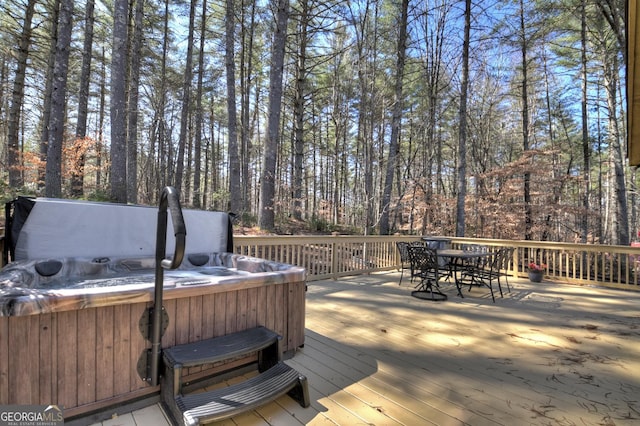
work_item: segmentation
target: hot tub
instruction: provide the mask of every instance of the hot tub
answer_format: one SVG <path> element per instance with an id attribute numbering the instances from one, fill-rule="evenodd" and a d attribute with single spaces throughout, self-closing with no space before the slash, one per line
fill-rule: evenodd
<path id="1" fill-rule="evenodd" d="M 81 256 L 49 256 L 15 260 L 0 271 L 0 404 L 55 404 L 64 407 L 65 418 L 82 417 L 94 411 L 158 395 L 160 386 L 151 386 L 144 378 L 140 364 L 149 348 L 149 309 L 153 304 L 155 259 L 151 256 L 119 256 L 112 254 Z M 285 357 L 293 356 L 296 349 L 304 344 L 305 270 L 294 266 L 234 254 L 224 251 L 229 242 L 225 240 L 221 251 L 187 251 L 179 268 L 165 272 L 163 308 L 164 312 L 162 347 L 197 341 L 261 325 L 280 333 Z M 221 370 L 223 366 L 186 370 L 187 381 L 209 376 Z M 239 366 L 253 360 L 244 359 L 234 361 Z M 189 214 L 184 218 L 189 232 L 197 234 L 196 230 L 189 231 Z M 22 229 L 29 229 L 26 221 Z"/>

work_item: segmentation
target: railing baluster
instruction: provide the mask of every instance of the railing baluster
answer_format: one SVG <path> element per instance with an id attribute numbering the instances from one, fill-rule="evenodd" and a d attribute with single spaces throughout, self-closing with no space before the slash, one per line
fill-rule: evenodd
<path id="1" fill-rule="evenodd" d="M 343 235 L 315 236 L 234 236 L 237 252 L 249 256 L 267 258 L 307 268 L 307 276 L 310 281 L 380 271 L 397 269 L 400 261 L 396 246 L 396 241 L 418 241 L 420 236 L 347 236 Z M 497 247 L 516 247 L 510 268 L 511 275 L 526 276 L 528 262 L 534 261 L 546 263 L 549 267 L 547 273 L 549 277 L 555 280 L 573 283 L 603 285 L 613 287 L 640 290 L 634 256 L 640 257 L 640 247 L 611 246 L 530 241 L 521 241 L 451 237 L 454 247 L 460 247 L 464 244 L 481 244 L 489 246 L 492 251 Z"/>

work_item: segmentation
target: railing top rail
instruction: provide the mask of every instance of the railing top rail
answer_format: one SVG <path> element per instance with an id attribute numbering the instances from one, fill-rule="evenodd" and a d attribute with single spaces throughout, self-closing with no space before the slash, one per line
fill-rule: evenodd
<path id="1" fill-rule="evenodd" d="M 481 238 L 461 237 L 446 237 L 451 239 L 452 243 L 461 244 L 483 244 L 491 246 L 507 246 L 519 248 L 538 248 L 558 250 L 566 250 L 596 252 L 604 252 L 613 251 L 623 253 L 637 254 L 640 253 L 640 247 L 616 245 L 608 245 L 573 243 L 526 240 L 514 240 Z M 389 236 L 371 235 L 367 236 L 347 235 L 292 235 L 260 236 L 234 235 L 234 240 L 241 242 L 251 241 L 265 244 L 284 244 L 292 242 L 298 243 L 306 240 L 317 243 L 322 242 L 333 242 L 337 241 L 344 242 L 394 241 L 420 240 L 423 236 L 415 235 L 393 235 Z"/>
<path id="2" fill-rule="evenodd" d="M 522 247 L 527 248 L 539 248 L 557 250 L 588 251 L 587 252 L 615 252 L 636 254 L 640 253 L 640 247 L 620 245 L 612 245 L 590 244 L 578 243 L 556 242 L 528 240 L 512 240 L 490 239 L 467 238 L 461 237 L 452 237 L 452 242 L 459 243 L 468 243 L 477 244 L 480 242 L 489 245 L 496 245 L 509 246 L 518 248 Z"/>

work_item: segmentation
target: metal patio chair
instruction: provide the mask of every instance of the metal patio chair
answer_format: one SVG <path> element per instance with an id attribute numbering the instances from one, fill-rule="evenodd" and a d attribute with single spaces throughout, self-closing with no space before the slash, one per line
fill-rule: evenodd
<path id="1" fill-rule="evenodd" d="M 399 283 L 400 286 L 402 281 L 404 272 L 405 269 L 409 269 L 412 276 L 411 264 L 411 260 L 410 262 L 408 247 L 410 243 L 405 241 L 401 241 L 396 243 L 397 248 L 399 252 L 401 264 L 400 267 L 401 275 Z"/>
<path id="2" fill-rule="evenodd" d="M 441 276 L 440 271 L 440 266 L 438 260 L 437 249 L 433 249 L 422 245 L 408 245 L 408 250 L 412 272 L 412 276 L 420 278 L 420 282 L 415 286 L 415 290 L 411 292 L 412 296 L 422 299 L 436 301 L 442 301 L 447 299 L 447 296 L 441 292 L 438 282 Z"/>
<path id="3" fill-rule="evenodd" d="M 493 281 L 497 282 L 500 296 L 504 298 L 501 283 L 501 277 L 504 277 L 507 285 L 507 289 L 510 293 L 510 287 L 508 281 L 508 266 L 514 252 L 514 248 L 508 248 L 504 247 L 497 250 L 491 257 L 486 264 L 469 265 L 463 273 L 465 280 L 469 285 L 469 291 L 473 285 L 483 285 L 489 288 L 491 293 L 492 299 L 495 303 L 495 298 L 493 290 Z"/>

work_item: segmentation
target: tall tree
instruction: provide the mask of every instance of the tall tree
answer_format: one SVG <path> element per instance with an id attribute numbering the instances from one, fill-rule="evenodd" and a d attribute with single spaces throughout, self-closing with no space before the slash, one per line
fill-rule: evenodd
<path id="1" fill-rule="evenodd" d="M 45 184 L 45 193 L 47 197 L 60 197 L 62 193 L 62 149 L 63 145 L 66 105 L 66 96 L 71 38 L 73 22 L 73 0 L 61 0 L 58 22 L 58 37 L 56 45 L 55 63 L 53 74 L 53 83 L 51 97 L 51 111 L 50 115 Z"/>
<path id="2" fill-rule="evenodd" d="M 608 115 L 608 138 L 609 148 L 608 152 L 609 170 L 610 203 L 611 215 L 611 244 L 629 245 L 628 203 L 627 198 L 623 154 L 619 122 L 617 118 L 617 110 L 618 66 L 617 52 L 608 49 L 604 54 L 604 87 L 607 95 Z"/>
<path id="3" fill-rule="evenodd" d="M 160 188 L 165 187 L 170 180 L 168 164 L 168 148 L 169 142 L 167 136 L 167 125 L 165 115 L 165 110 L 167 106 L 167 79 L 168 60 L 170 40 L 170 32 L 169 21 L 170 17 L 169 6 L 169 0 L 164 0 L 162 41 L 162 45 L 160 59 L 160 68 L 157 85 L 157 91 L 158 95 L 156 104 L 154 106 L 154 116 L 153 121 L 152 140 L 156 142 L 153 145 L 157 147 L 156 168 L 156 181 Z"/>
<path id="4" fill-rule="evenodd" d="M 11 104 L 8 116 L 8 142 L 7 163 L 9 174 L 9 185 L 14 188 L 23 186 L 19 136 L 20 120 L 24 96 L 24 85 L 26 76 L 27 60 L 29 53 L 29 45 L 31 40 L 32 28 L 32 22 L 36 3 L 36 0 L 29 0 L 25 12 L 22 29 L 22 33 L 18 42 L 18 49 L 16 57 L 17 66 L 14 76 L 13 89 L 11 99 Z"/>
<path id="5" fill-rule="evenodd" d="M 195 28 L 195 7 L 198 0 L 191 0 L 190 2 L 188 35 L 185 67 L 182 91 L 182 101 L 180 121 L 180 128 L 178 142 L 178 148 L 175 182 L 174 184 L 179 193 L 182 189 L 182 183 L 184 176 L 184 163 L 185 151 L 188 144 L 187 140 L 189 137 L 189 121 L 191 106 L 191 87 L 193 71 L 192 69 L 193 59 L 193 44 Z"/>
<path id="6" fill-rule="evenodd" d="M 203 0 L 202 7 L 200 33 L 200 40 L 198 56 L 198 73 L 196 93 L 196 108 L 194 146 L 194 180 L 192 201 L 194 208 L 200 208 L 202 205 L 201 180 L 201 171 L 202 163 L 201 159 L 202 143 L 203 121 L 203 108 L 202 104 L 204 72 L 205 71 L 204 60 L 204 53 L 206 34 L 207 12 L 207 1 Z"/>
<path id="7" fill-rule="evenodd" d="M 583 170 L 582 174 L 584 182 L 582 205 L 585 213 L 581 216 L 580 231 L 580 241 L 586 244 L 589 231 L 589 221 L 591 185 L 591 150 L 589 137 L 588 118 L 588 74 L 587 51 L 587 0 L 581 0 L 580 5 L 580 39 L 581 55 L 580 59 L 581 65 L 582 95 L 581 107 Z"/>
<path id="8" fill-rule="evenodd" d="M 111 164 L 110 183 L 111 187 L 110 194 L 112 201 L 122 203 L 127 203 L 127 195 L 126 138 L 126 79 L 128 35 L 128 0 L 114 0 L 114 19 L 111 68 L 110 114 L 111 124 L 111 139 L 110 160 Z"/>
<path id="9" fill-rule="evenodd" d="M 228 135 L 229 169 L 229 182 L 230 204 L 229 208 L 231 212 L 238 213 L 242 210 L 242 194 L 240 182 L 241 171 L 240 166 L 239 152 L 237 140 L 237 121 L 235 81 L 235 57 L 234 53 L 235 33 L 235 28 L 236 24 L 234 0 L 226 0 L 226 15 L 225 23 L 226 27 L 225 40 L 225 63 L 226 73 L 227 95 Z"/>
<path id="10" fill-rule="evenodd" d="M 46 170 L 46 161 L 48 145 L 50 117 L 51 113 L 51 95 L 53 88 L 53 81 L 58 29 L 58 19 L 60 7 L 60 0 L 53 0 L 50 12 L 51 16 L 49 28 L 51 37 L 49 42 L 43 99 L 43 109 L 39 139 L 39 154 L 40 164 L 38 168 L 38 188 L 44 188 Z"/>
<path id="11" fill-rule="evenodd" d="M 457 194 L 456 223 L 456 236 L 461 237 L 465 235 L 465 213 L 466 187 L 466 172 L 467 162 L 466 158 L 467 126 L 467 102 L 469 78 L 469 60 L 471 16 L 471 0 L 465 0 L 465 15 L 464 33 L 462 55 L 462 74 L 460 94 L 459 119 L 458 149 Z"/>
<path id="12" fill-rule="evenodd" d="M 608 25 L 611 29 L 617 41 L 618 48 L 626 63 L 627 45 L 626 41 L 625 10 L 626 2 L 623 0 L 596 0 L 595 3 Z"/>
<path id="13" fill-rule="evenodd" d="M 364 235 L 372 233 L 375 222 L 376 208 L 376 196 L 374 192 L 374 183 L 373 168 L 374 158 L 373 135 L 375 127 L 373 112 L 377 90 L 375 83 L 377 68 L 376 61 L 377 23 L 375 18 L 378 14 L 377 4 L 376 0 L 366 0 L 364 5 L 347 4 L 349 14 L 347 20 L 353 27 L 356 51 L 353 53 L 356 66 L 358 91 L 357 108 L 357 124 L 356 149 L 361 160 L 354 171 L 354 180 L 363 180 L 362 187 L 362 193 L 360 197 L 356 196 L 364 205 Z M 345 99 L 340 91 L 341 87 L 338 83 L 340 76 L 335 74 L 337 86 L 334 86 L 334 120 L 336 124 L 335 139 L 335 163 L 339 164 L 339 154 L 344 152 L 344 143 L 348 133 L 347 122 L 343 122 L 346 114 L 341 103 Z M 338 199 L 337 192 L 334 196 L 335 204 Z M 336 193 L 339 185 L 335 185 Z M 340 69 L 333 70 L 337 73 Z"/>
<path id="14" fill-rule="evenodd" d="M 304 142 L 304 127 L 305 103 L 307 74 L 306 63 L 307 55 L 308 31 L 310 16 L 310 9 L 309 0 L 301 0 L 298 24 L 297 39 L 298 45 L 295 86 L 294 92 L 293 111 L 294 116 L 293 121 L 294 128 L 293 145 L 293 168 L 292 179 L 293 217 L 297 220 L 302 220 L 303 178 Z"/>
<path id="15" fill-rule="evenodd" d="M 241 211 L 246 211 L 250 210 L 252 195 L 252 170 L 250 166 L 252 162 L 252 151 L 253 145 L 252 141 L 251 114 L 251 92 L 255 83 L 253 55 L 254 57 L 254 45 L 256 25 L 256 1 L 249 1 L 248 10 L 248 23 L 247 21 L 247 7 L 242 7 L 242 30 L 241 34 L 242 46 L 242 52 L 240 60 L 241 120 L 240 150 L 241 166 L 241 182 L 245 182 L 241 186 L 242 191 L 241 198 Z M 258 105 L 260 90 L 255 90 L 255 105 Z M 253 109 L 258 112 L 258 107 Z"/>
<path id="16" fill-rule="evenodd" d="M 138 201 L 138 115 L 140 72 L 141 56 L 142 52 L 143 30 L 144 0 L 135 0 L 136 5 L 133 20 L 133 32 L 131 37 L 130 76 L 128 83 L 129 88 L 128 92 L 129 98 L 127 105 L 128 112 L 127 131 L 128 135 L 127 140 L 127 202 L 136 204 Z"/>
<path id="17" fill-rule="evenodd" d="M 421 64 L 423 69 L 424 95 L 420 97 L 419 111 L 422 111 L 421 118 L 423 122 L 419 127 L 421 131 L 420 138 L 425 140 L 423 144 L 418 144 L 414 152 L 410 152 L 409 156 L 417 156 L 414 169 L 409 171 L 410 175 L 418 178 L 423 189 L 422 196 L 424 203 L 428 204 L 436 200 L 443 191 L 445 174 L 443 170 L 444 165 L 443 150 L 444 141 L 442 140 L 440 123 L 445 119 L 444 112 L 447 108 L 446 97 L 446 89 L 450 87 L 450 76 L 446 68 L 448 29 L 450 18 L 450 13 L 453 3 L 445 0 L 441 0 L 431 9 L 428 4 L 423 4 L 419 16 L 423 19 L 420 30 L 424 35 L 424 39 L 421 43 L 424 48 L 423 60 Z M 434 220 L 431 211 L 427 210 L 422 216 L 421 233 L 427 232 L 427 225 Z"/>
<path id="18" fill-rule="evenodd" d="M 604 17 L 611 34 L 615 42 L 609 41 L 609 32 L 601 31 L 599 47 L 602 55 L 604 68 L 603 77 L 608 109 L 608 141 L 609 145 L 608 156 L 610 171 L 609 176 L 611 219 L 611 240 L 612 244 L 628 245 L 630 240 L 629 231 L 627 188 L 624 170 L 623 145 L 619 124 L 617 103 L 619 79 L 619 57 L 626 59 L 626 46 L 624 14 L 624 2 L 617 0 L 597 0 L 596 4 Z"/>
<path id="19" fill-rule="evenodd" d="M 80 86 L 78 97 L 78 102 L 76 130 L 74 145 L 75 157 L 76 163 L 71 171 L 71 195 L 75 197 L 80 197 L 83 193 L 85 158 L 86 147 L 84 141 L 86 136 L 87 126 L 89 91 L 92 58 L 94 29 L 94 0 L 87 0 L 85 7 L 85 21 L 81 74 L 79 82 Z"/>
<path id="20" fill-rule="evenodd" d="M 102 190 L 102 177 L 103 173 L 102 166 L 102 162 L 104 142 L 104 135 L 103 131 L 104 127 L 106 105 L 107 81 L 106 82 L 107 77 L 105 55 L 105 49 L 103 46 L 101 57 L 100 90 L 98 116 L 98 136 L 96 146 L 96 190 Z"/>
<path id="21" fill-rule="evenodd" d="M 394 93 L 393 114 L 392 118 L 390 143 L 385 180 L 382 196 L 380 226 L 380 234 L 386 235 L 390 234 L 389 213 L 389 209 L 393 184 L 393 180 L 397 165 L 396 159 L 398 154 L 399 148 L 400 131 L 402 119 L 403 105 L 403 83 L 407 40 L 408 0 L 402 0 L 401 4 L 398 41 L 397 48 L 396 72 L 394 88 Z"/>
<path id="22" fill-rule="evenodd" d="M 521 114 L 522 122 L 522 134 L 523 150 L 526 151 L 530 149 L 529 142 L 529 97 L 528 93 L 529 87 L 528 75 L 529 59 L 529 43 L 526 24 L 524 0 L 519 0 L 519 26 L 521 62 L 522 70 L 521 96 L 522 110 Z M 532 240 L 533 214 L 531 204 L 530 175 L 530 171 L 525 171 L 524 176 L 523 192 L 524 200 L 525 240 Z"/>
<path id="23" fill-rule="evenodd" d="M 274 32 L 271 56 L 271 60 L 267 130 L 263 154 L 263 168 L 261 176 L 260 199 L 260 216 L 259 223 L 261 228 L 272 232 L 275 227 L 275 182 L 279 140 L 280 136 L 280 121 L 283 87 L 284 62 L 289 12 L 289 0 L 274 0 L 274 5 L 276 9 L 276 24 Z"/>

